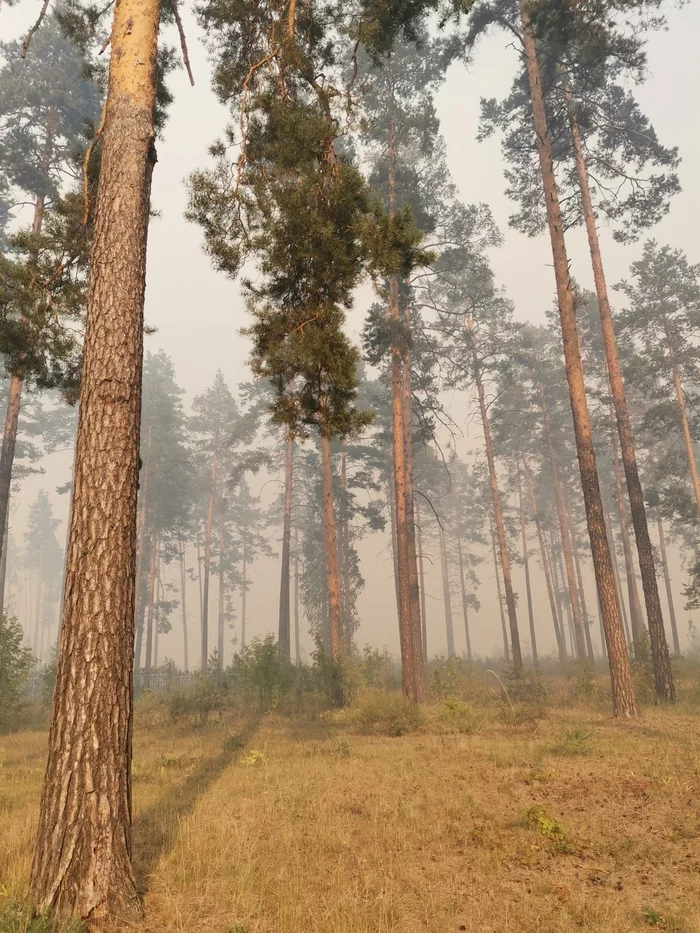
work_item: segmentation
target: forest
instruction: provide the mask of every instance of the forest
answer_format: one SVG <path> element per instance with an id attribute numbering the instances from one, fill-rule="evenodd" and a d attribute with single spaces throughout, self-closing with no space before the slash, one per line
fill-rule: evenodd
<path id="1" fill-rule="evenodd" d="M 700 606 L 700 269 L 693 236 L 697 125 L 681 119 L 683 96 L 663 99 L 679 67 L 690 86 L 697 69 L 685 54 L 698 11 L 684 0 L 204 0 L 186 6 L 174 0 L 0 0 L 0 402 L 4 415 L 0 476 L 0 933 L 85 933 L 89 930 L 196 933 L 529 933 L 669 931 L 699 933 L 700 644 L 693 619 Z"/>

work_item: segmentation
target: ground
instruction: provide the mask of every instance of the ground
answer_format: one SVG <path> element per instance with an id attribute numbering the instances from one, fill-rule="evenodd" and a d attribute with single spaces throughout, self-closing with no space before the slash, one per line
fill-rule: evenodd
<path id="1" fill-rule="evenodd" d="M 145 922 L 127 928 L 147 933 L 433 933 L 517 933 L 583 930 L 598 933 L 623 933 L 649 928 L 700 933 L 700 720 L 690 712 L 650 709 L 639 722 L 615 723 L 604 710 L 556 709 L 515 729 L 506 719 L 456 720 L 461 732 L 449 728 L 449 715 L 402 735 L 362 734 L 357 724 L 332 717 L 292 719 L 274 713 L 255 720 L 227 714 L 204 727 L 156 724 L 147 714 L 137 721 L 134 761 L 134 840 L 136 871 L 145 897 Z M 0 904 L 21 901 L 26 888 L 46 743 L 44 732 L 26 732 L 0 738 Z"/>

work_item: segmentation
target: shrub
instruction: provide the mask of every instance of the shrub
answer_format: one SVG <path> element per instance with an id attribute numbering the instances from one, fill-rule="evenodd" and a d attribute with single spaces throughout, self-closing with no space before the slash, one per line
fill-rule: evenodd
<path id="1" fill-rule="evenodd" d="M 399 692 L 389 692 L 369 689 L 362 692 L 355 703 L 348 711 L 346 719 L 366 730 L 382 732 L 391 736 L 399 736 L 417 729 L 423 724 L 423 713 L 419 707 L 411 703 Z"/>
<path id="2" fill-rule="evenodd" d="M 226 696 L 220 685 L 211 678 L 203 675 L 198 677 L 193 688 L 186 691 L 177 691 L 170 694 L 167 700 L 167 706 L 170 717 L 173 722 L 179 722 L 189 719 L 196 719 L 200 725 L 205 725 L 211 713 L 220 711 L 225 707 Z"/>
<path id="3" fill-rule="evenodd" d="M 256 707 L 260 713 L 266 713 L 278 707 L 280 703 L 293 689 L 295 678 L 295 668 L 289 660 L 284 657 L 273 637 L 268 635 L 264 640 L 256 639 L 236 656 L 227 672 L 231 685 L 241 691 L 243 701 Z"/>
<path id="4" fill-rule="evenodd" d="M 592 748 L 593 733 L 582 729 L 564 729 L 557 741 L 552 747 L 553 753 L 565 756 L 581 756 L 589 754 Z"/>
<path id="5" fill-rule="evenodd" d="M 0 615 L 0 732 L 6 732 L 17 726 L 19 716 L 25 704 L 24 694 L 26 681 L 34 663 L 31 651 L 22 645 L 23 637 L 22 629 L 17 620 Z"/>
<path id="6" fill-rule="evenodd" d="M 479 731 L 483 723 L 483 713 L 478 715 L 474 708 L 468 705 L 458 698 L 452 697 L 447 697 L 435 708 L 435 717 L 438 723 L 450 731 L 454 731 L 465 734 L 471 734 Z"/>

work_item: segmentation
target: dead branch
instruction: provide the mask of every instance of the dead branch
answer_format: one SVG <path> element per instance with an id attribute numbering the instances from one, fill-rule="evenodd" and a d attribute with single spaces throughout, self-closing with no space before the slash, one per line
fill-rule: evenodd
<path id="1" fill-rule="evenodd" d="M 42 22 L 45 17 L 50 1 L 51 0 L 44 0 L 40 13 L 36 21 L 29 31 L 22 45 L 20 55 L 22 59 L 25 59 L 29 48 L 30 43 L 34 35 L 40 27 Z"/>
<path id="2" fill-rule="evenodd" d="M 191 68 L 188 51 L 185 33 L 177 4 L 177 0 L 169 0 L 170 4 L 177 26 L 179 34 L 183 60 L 189 79 L 191 86 L 194 86 L 195 83 Z"/>

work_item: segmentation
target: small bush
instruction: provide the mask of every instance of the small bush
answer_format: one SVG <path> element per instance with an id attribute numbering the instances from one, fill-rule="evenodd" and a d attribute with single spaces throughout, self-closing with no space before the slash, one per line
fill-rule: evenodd
<path id="1" fill-rule="evenodd" d="M 170 718 L 174 722 L 181 722 L 185 720 L 195 720 L 201 725 L 205 725 L 212 713 L 221 711 L 225 707 L 226 696 L 220 686 L 210 677 L 202 676 L 197 679 L 193 688 L 186 691 L 177 691 L 168 695 L 167 706 Z"/>
<path id="2" fill-rule="evenodd" d="M 447 697 L 435 708 L 435 717 L 438 723 L 449 731 L 454 731 L 464 734 L 472 734 L 479 731 L 483 724 L 483 713 L 479 714 L 472 707 L 455 697 Z"/>
<path id="3" fill-rule="evenodd" d="M 257 707 L 258 712 L 262 714 L 275 710 L 293 688 L 295 679 L 295 667 L 283 655 L 273 637 L 268 635 L 264 640 L 256 639 L 236 656 L 227 673 L 230 684 L 234 690 L 239 689 L 244 704 Z"/>
<path id="4" fill-rule="evenodd" d="M 411 703 L 400 693 L 374 690 L 367 690 L 360 695 L 355 703 L 348 711 L 346 719 L 365 730 L 379 732 L 394 736 L 399 736 L 417 729 L 423 724 L 423 713 L 419 707 Z"/>
<path id="5" fill-rule="evenodd" d="M 23 631 L 17 620 L 0 615 L 0 733 L 5 732 L 18 727 L 20 715 L 25 706 L 25 684 L 34 663 L 31 651 L 23 646 Z"/>
<path id="6" fill-rule="evenodd" d="M 579 729 L 564 729 L 561 735 L 552 748 L 553 753 L 564 756 L 581 756 L 589 754 L 592 749 L 593 732 Z"/>
<path id="7" fill-rule="evenodd" d="M 87 928 L 81 923 L 77 921 L 70 921 L 61 923 L 49 915 L 33 916 L 31 908 L 22 904 L 10 903 L 0 908 L 0 933 L 86 933 Z"/>

